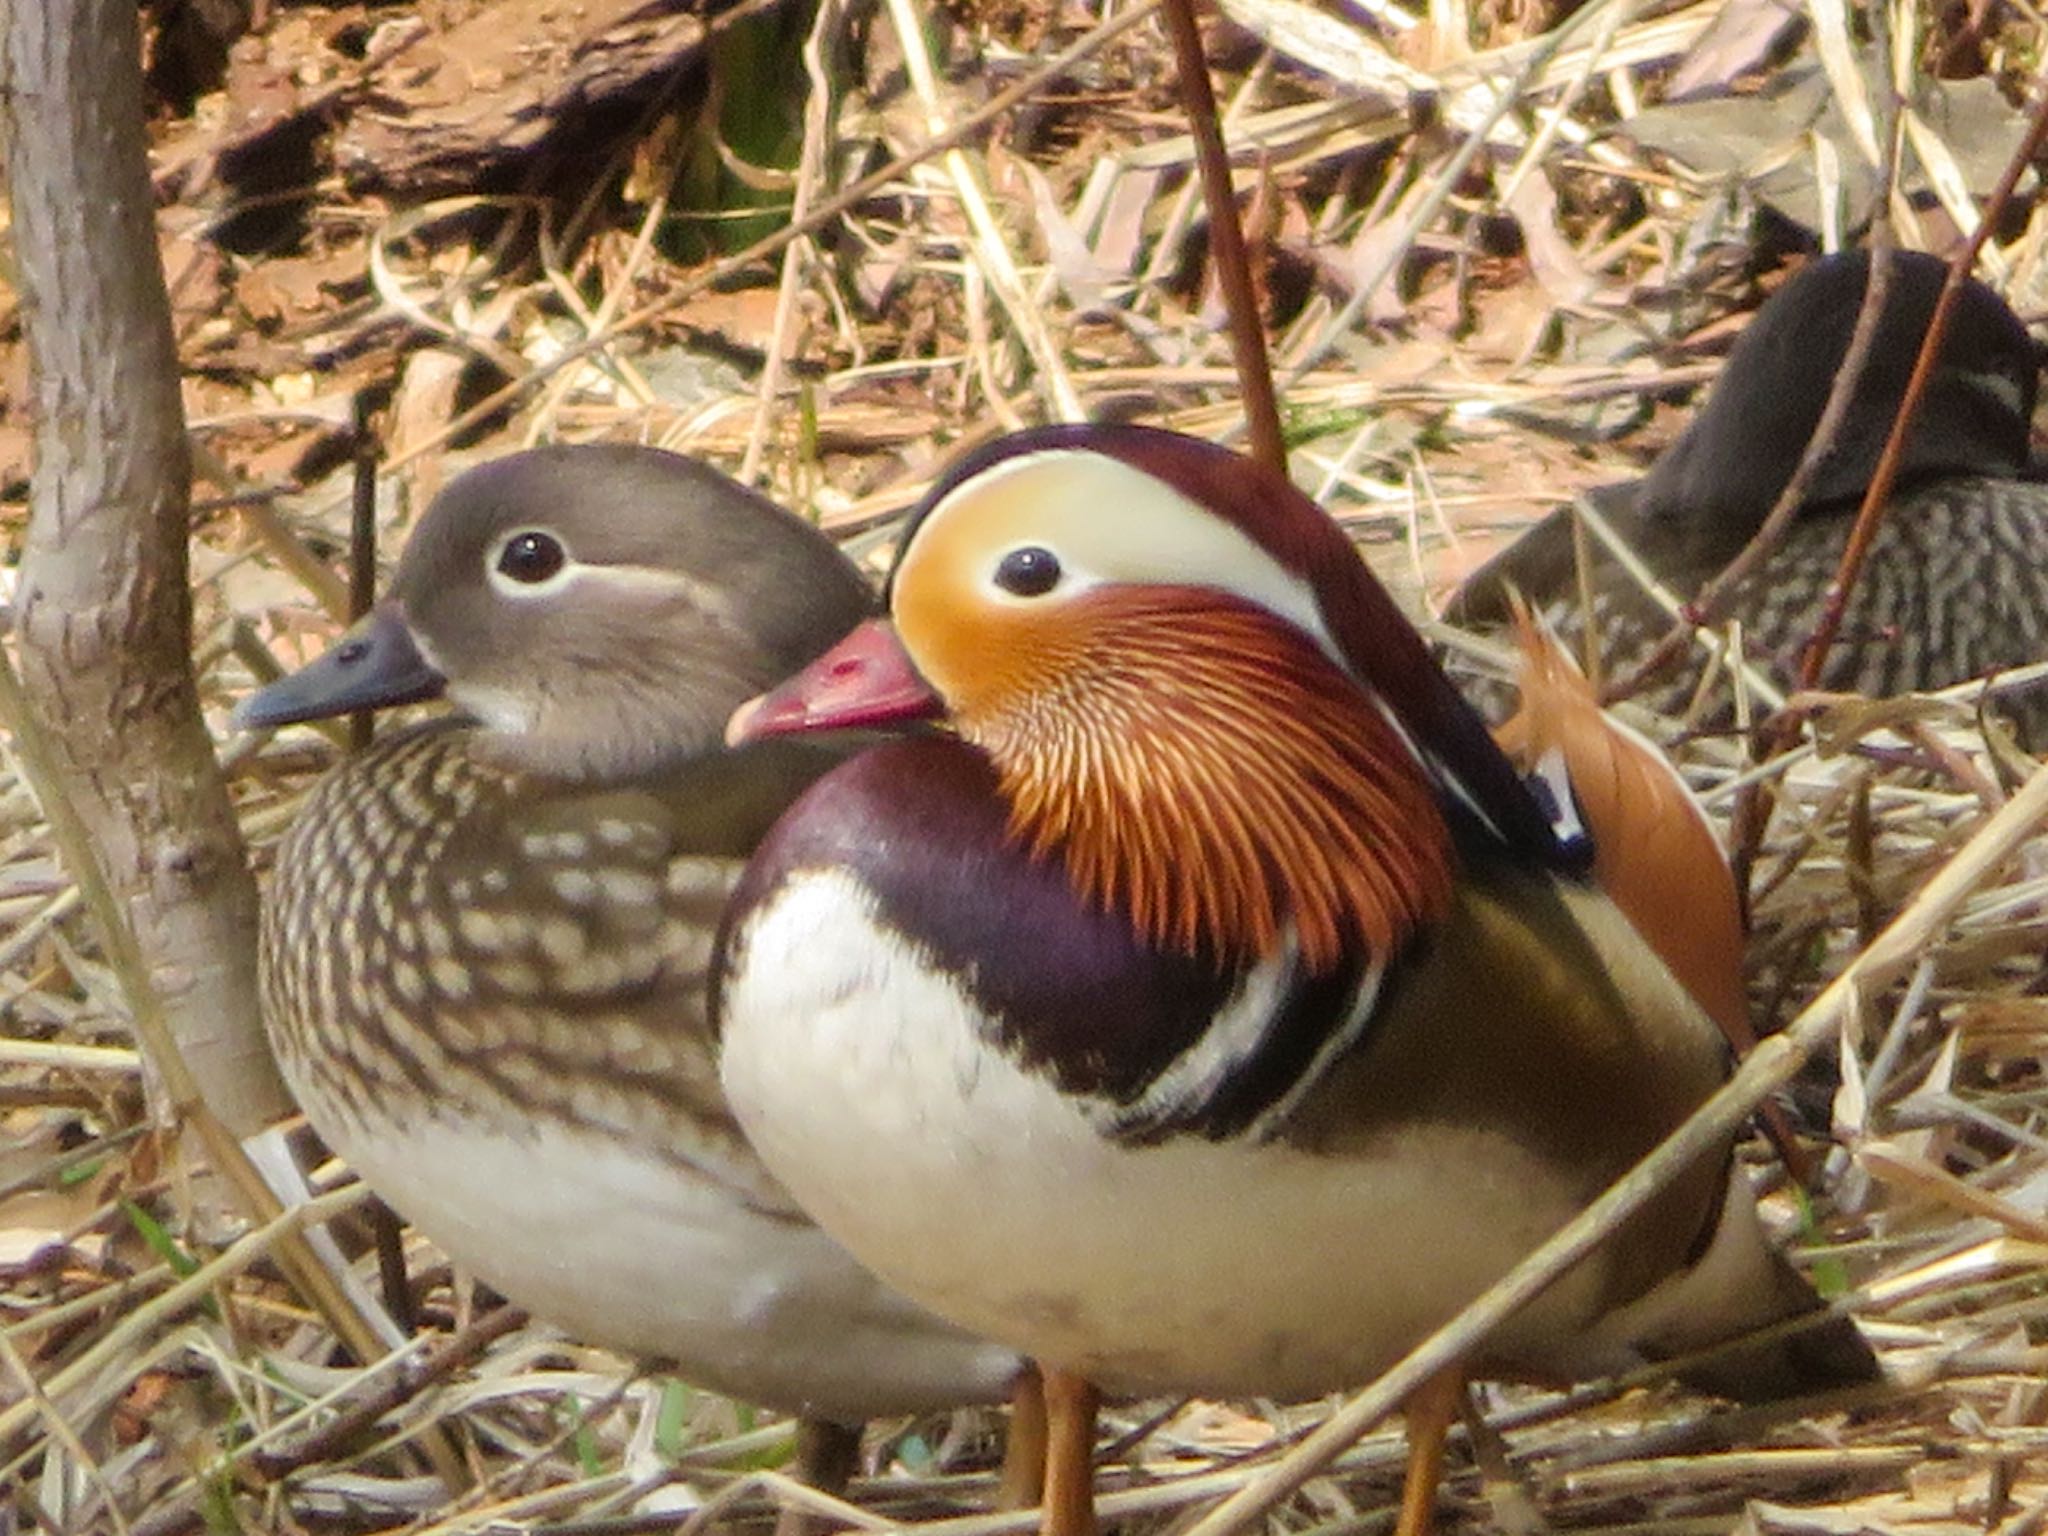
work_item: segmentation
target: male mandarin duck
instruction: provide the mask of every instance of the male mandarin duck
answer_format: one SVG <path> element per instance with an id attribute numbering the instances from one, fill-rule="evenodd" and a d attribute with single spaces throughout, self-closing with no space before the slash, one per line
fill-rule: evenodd
<path id="1" fill-rule="evenodd" d="M 240 723 L 268 726 L 445 695 L 461 713 L 401 730 L 345 761 L 315 788 L 278 854 L 264 904 L 261 964 L 267 1023 L 280 1063 L 315 1128 L 365 1179 L 454 1259 L 538 1315 L 588 1342 L 672 1360 L 691 1381 L 810 1417 L 819 1455 L 848 1449 L 824 1425 L 999 1399 L 1020 1370 L 1014 1353 L 945 1324 L 876 1280 L 800 1212 L 743 1139 L 721 1096 L 706 1008 L 706 972 L 721 911 L 748 854 L 795 794 L 844 751 L 804 742 L 726 750 L 721 729 L 736 704 L 816 655 L 872 607 L 863 578 L 816 530 L 709 468 L 650 448 L 583 445 L 522 452 L 461 475 L 434 501 L 409 542 L 386 600 L 324 657 L 245 702 Z"/>
<path id="2" fill-rule="evenodd" d="M 1908 441 L 1901 474 L 1820 682 L 1824 688 L 1880 696 L 1935 688 L 2048 658 L 2048 485 L 2026 479 L 2040 353 L 2022 323 L 1986 284 L 1966 282 Z M 1749 543 L 1799 464 L 1848 349 L 1870 270 L 1871 254 L 1860 250 L 1813 260 L 1770 297 L 1743 331 L 1698 416 L 1641 481 L 1594 493 L 1594 502 L 1655 575 L 1680 598 L 1690 599 Z M 1782 686 L 1790 686 L 1910 378 L 1947 266 L 1927 253 L 1896 251 L 1892 259 L 1885 306 L 1843 428 L 1782 540 L 1734 592 L 1724 618 L 1742 621 L 1747 654 Z M 1583 627 L 1569 507 L 1553 513 L 1468 579 L 1447 609 L 1452 622 L 1485 626 L 1507 621 L 1506 592 L 1518 588 L 1574 641 Z M 1631 671 L 1671 627 L 1664 613 L 1597 545 L 1591 580 L 1595 629 L 1609 678 Z M 2048 688 L 2011 695 L 2000 704 L 2035 745 L 2048 743 Z M 1668 714 L 1683 709 L 1699 677 L 1697 650 L 1646 695 Z M 1726 721 L 1726 689 L 1706 721 Z"/>
<path id="3" fill-rule="evenodd" d="M 765 1160 L 820 1223 L 908 1296 L 1041 1362 L 1051 1381 L 1084 1378 L 1113 1393 L 1307 1396 L 1370 1380 L 1525 1256 L 1679 1124 L 1726 1076 L 1727 1052 L 1714 1025 L 1604 896 L 1333 522 L 1282 478 L 1213 445 L 1139 427 L 1056 427 L 1021 433 L 966 458 L 937 483 L 906 532 L 889 593 L 893 626 L 871 623 L 734 719 L 734 740 L 945 714 L 954 731 L 881 745 L 823 776 L 763 841 L 731 906 L 717 964 L 723 1078 L 731 1105 Z M 1483 1374 L 1573 1380 L 1692 1350 L 1819 1307 L 1813 1292 L 1763 1240 L 1750 1194 L 1725 1157 L 1702 1162 L 1491 1340 L 1472 1368 Z M 1697 1373 L 1713 1390 L 1752 1398 L 1871 1378 L 1874 1359 L 1847 1320 L 1818 1316 L 1813 1326 Z"/>

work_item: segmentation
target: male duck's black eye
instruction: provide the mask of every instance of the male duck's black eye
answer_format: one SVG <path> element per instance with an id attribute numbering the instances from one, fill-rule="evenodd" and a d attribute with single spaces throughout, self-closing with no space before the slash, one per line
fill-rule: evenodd
<path id="1" fill-rule="evenodd" d="M 1030 546 L 1014 550 L 1005 555 L 997 567 L 994 578 L 997 585 L 1013 595 L 1028 597 L 1042 595 L 1052 589 L 1060 580 L 1062 572 L 1058 559 L 1051 551 L 1041 547 Z"/>
<path id="2" fill-rule="evenodd" d="M 560 571 L 566 563 L 566 552 L 558 539 L 544 531 L 528 530 L 514 534 L 503 546 L 497 564 L 497 570 L 516 581 L 528 584 L 544 582 Z"/>

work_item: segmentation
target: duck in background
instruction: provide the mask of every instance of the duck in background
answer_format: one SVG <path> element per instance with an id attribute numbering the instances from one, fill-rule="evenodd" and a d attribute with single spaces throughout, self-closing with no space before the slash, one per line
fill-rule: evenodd
<path id="1" fill-rule="evenodd" d="M 872 609 L 868 585 L 827 538 L 711 468 L 651 448 L 565 445 L 519 453 L 463 474 L 433 502 L 407 545 L 388 597 L 324 657 L 244 701 L 238 723 L 265 727 L 445 696 L 461 711 L 388 735 L 319 782 L 278 852 L 263 906 L 261 973 L 268 1031 L 285 1074 L 315 1128 L 375 1189 L 458 1263 L 579 1340 L 670 1361 L 691 1382 L 805 1416 L 799 1447 L 822 1482 L 851 1473 L 863 1418 L 1000 1400 L 1020 1371 L 1014 1353 L 945 1324 L 872 1277 L 806 1217 L 746 1144 L 721 1095 L 705 994 L 714 933 L 747 856 L 788 804 L 845 750 L 797 741 L 726 750 L 722 730 L 734 706 L 817 655 Z"/>
<path id="2" fill-rule="evenodd" d="M 1876 697 L 1928 690 L 2048 658 L 2048 485 L 2026 478 L 2041 354 L 2023 325 L 1995 291 L 1973 279 L 1964 286 L 1903 458 L 1901 472 L 1819 686 Z M 1771 297 L 1742 332 L 1700 412 L 1640 482 L 1594 492 L 1595 505 L 1670 591 L 1688 601 L 1750 542 L 1799 464 L 1847 351 L 1871 268 L 1867 250 L 1812 260 Z M 1747 656 L 1788 689 L 1901 402 L 1947 270 L 1927 253 L 1894 252 L 1884 309 L 1841 432 L 1779 544 L 1731 593 L 1720 622 L 1741 621 Z M 1449 622 L 1483 630 L 1507 624 L 1509 590 L 1520 590 L 1579 652 L 1584 628 L 1570 508 L 1559 508 L 1473 574 L 1446 607 Z M 1594 546 L 1589 583 L 1605 678 L 1621 678 L 1647 658 L 1672 621 L 1619 565 Z M 1642 694 L 1665 714 L 1681 714 L 1700 680 L 1701 656 L 1693 647 Z M 2048 684 L 2005 696 L 1997 705 L 2035 749 L 2048 745 Z M 1700 721 L 1712 727 L 1731 719 L 1730 691 L 1719 684 Z"/>
<path id="3" fill-rule="evenodd" d="M 1726 1077 L 1728 1054 L 1715 1026 L 1604 895 L 1334 523 L 1282 478 L 1210 444 L 1141 427 L 1055 427 L 1017 434 L 968 457 L 938 481 L 905 534 L 889 593 L 894 626 L 872 623 L 734 719 L 735 740 L 944 714 L 956 732 L 882 745 L 822 777 L 763 842 L 732 904 L 717 966 L 724 1083 L 734 1111 L 766 1161 L 824 1227 L 909 1296 L 1040 1361 L 1051 1384 L 1082 1380 L 1114 1393 L 1305 1397 L 1370 1380 L 1501 1276 L 1677 1126 Z M 1555 1381 L 1607 1374 L 1811 1313 L 1813 1326 L 1733 1351 L 1693 1378 L 1731 1396 L 1760 1399 L 1874 1378 L 1874 1357 L 1763 1239 L 1750 1193 L 1724 1156 L 1705 1159 L 1490 1341 L 1472 1372 Z M 1429 1447 L 1449 1415 L 1438 1397 L 1418 1433 L 1402 1530 L 1427 1527 Z M 1048 1472 L 1047 1529 L 1086 1530 L 1089 1509 L 1056 1457 Z"/>

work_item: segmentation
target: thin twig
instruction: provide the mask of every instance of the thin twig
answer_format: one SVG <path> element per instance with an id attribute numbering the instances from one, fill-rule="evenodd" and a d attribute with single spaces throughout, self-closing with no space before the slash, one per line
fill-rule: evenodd
<path id="1" fill-rule="evenodd" d="M 1905 442 L 1920 403 L 1935 370 L 1951 315 L 1983 244 L 2010 200 L 2020 175 L 2031 165 L 2048 137 L 2048 87 L 2039 93 L 2027 133 L 2011 155 L 1977 224 L 1954 255 L 1896 419 L 1861 506 L 1838 572 L 1826 593 L 1822 618 L 1801 660 L 1800 687 L 1814 688 L 1843 619 L 1848 599 L 1865 560 L 1903 459 Z"/>
<path id="2" fill-rule="evenodd" d="M 1287 456 L 1257 290 L 1250 266 L 1216 102 L 1209 77 L 1193 0 L 1168 0 L 1164 15 L 1175 50 L 1181 95 L 1193 136 L 1210 231 L 1210 249 L 1222 295 L 1250 441 L 1249 457 L 1280 474 L 1286 472 Z"/>
<path id="3" fill-rule="evenodd" d="M 380 1418 L 479 1357 L 492 1343 L 526 1324 L 528 1317 L 522 1308 L 504 1303 L 475 1321 L 416 1364 L 391 1374 L 379 1387 L 321 1425 L 317 1431 L 291 1446 L 261 1449 L 247 1458 L 252 1469 L 274 1481 L 302 1468 L 338 1456 L 371 1430 Z"/>
<path id="4" fill-rule="evenodd" d="M 377 442 L 367 390 L 357 390 L 352 401 L 354 436 L 352 459 L 348 619 L 352 624 L 367 616 L 376 599 Z M 374 711 L 360 710 L 350 717 L 348 725 L 350 747 L 359 752 L 371 744 L 375 731 Z"/>
<path id="5" fill-rule="evenodd" d="M 801 52 L 808 84 L 803 113 L 803 128 L 789 222 L 804 224 L 824 178 L 834 116 L 831 73 L 827 66 L 827 50 L 838 32 L 845 10 L 833 0 L 819 5 Z M 789 334 L 794 324 L 801 281 L 813 264 L 810 240 L 793 240 L 784 251 L 769 345 L 755 389 L 756 404 L 737 475 L 743 483 L 756 484 L 781 392 L 790 357 Z"/>

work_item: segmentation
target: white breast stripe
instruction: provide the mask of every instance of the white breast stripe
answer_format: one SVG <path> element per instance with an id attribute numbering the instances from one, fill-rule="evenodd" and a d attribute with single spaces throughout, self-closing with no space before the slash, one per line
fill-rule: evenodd
<path id="1" fill-rule="evenodd" d="M 1266 1048 L 1297 987 L 1303 985 L 1298 948 L 1291 931 L 1281 955 L 1252 969 L 1200 1038 L 1160 1071 L 1137 1100 L 1121 1107 L 1100 1099 L 1090 1102 L 1089 1119 L 1105 1136 L 1119 1140 L 1144 1139 L 1147 1134 L 1182 1126 L 1201 1117 L 1225 1089 Z M 1303 1071 L 1277 1100 L 1254 1117 L 1239 1135 L 1252 1142 L 1268 1140 L 1335 1061 L 1363 1035 L 1374 1010 L 1387 967 L 1384 957 L 1375 959 L 1358 984 L 1342 1023 L 1323 1043 Z"/>
<path id="2" fill-rule="evenodd" d="M 1237 990 L 1195 1041 L 1157 1074 L 1136 1102 L 1120 1106 L 1098 1098 L 1090 1107 L 1090 1118 L 1106 1137 L 1124 1139 L 1172 1125 L 1202 1111 L 1262 1048 L 1281 1012 L 1298 964 L 1298 949 L 1291 936 L 1281 954 L 1247 971 Z"/>
<path id="3" fill-rule="evenodd" d="M 1268 1140 L 1291 1115 L 1305 1095 L 1318 1084 L 1332 1065 L 1357 1043 L 1367 1029 L 1377 1004 L 1388 965 L 1387 956 L 1377 956 L 1362 978 L 1343 1026 L 1331 1033 L 1308 1066 L 1284 1095 L 1252 1121 L 1245 1133 L 1248 1140 L 1261 1141 Z"/>

